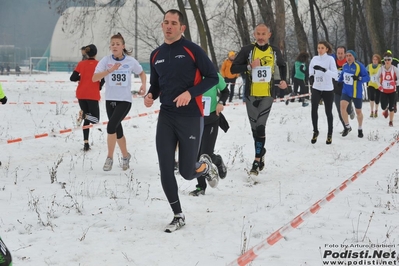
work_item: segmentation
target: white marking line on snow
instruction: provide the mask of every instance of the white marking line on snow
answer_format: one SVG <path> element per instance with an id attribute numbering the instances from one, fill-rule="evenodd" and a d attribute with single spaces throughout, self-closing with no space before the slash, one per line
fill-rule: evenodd
<path id="1" fill-rule="evenodd" d="M 368 163 L 350 177 L 329 193 L 323 198 L 315 203 L 308 209 L 297 216 L 292 220 L 288 223 L 273 233 L 267 238 L 247 251 L 232 262 L 227 265 L 230 266 L 244 266 L 256 259 L 260 253 L 260 252 L 265 250 L 272 246 L 280 240 L 285 237 L 285 235 L 302 224 L 304 220 L 317 212 L 323 206 L 329 202 L 351 184 L 362 174 L 368 169 L 377 161 L 391 148 L 399 141 L 399 137 L 398 137 L 393 141 L 381 152 Z"/>
<path id="2" fill-rule="evenodd" d="M 108 120 L 104 122 L 100 122 L 97 124 L 92 124 L 85 126 L 81 126 L 73 128 L 66 129 L 55 131 L 53 131 L 49 133 L 45 133 L 39 134 L 32 136 L 23 137 L 10 139 L 5 141 L 1 141 L 0 144 L 10 144 L 24 141 L 29 140 L 42 138 L 46 137 L 59 135 L 72 132 L 78 130 L 80 130 L 90 128 L 96 128 L 108 124 Z M 127 116 L 122 120 L 124 121 L 139 117 L 147 116 L 151 114 L 158 114 L 160 110 L 156 110 L 154 111 L 142 113 L 132 116 Z"/>

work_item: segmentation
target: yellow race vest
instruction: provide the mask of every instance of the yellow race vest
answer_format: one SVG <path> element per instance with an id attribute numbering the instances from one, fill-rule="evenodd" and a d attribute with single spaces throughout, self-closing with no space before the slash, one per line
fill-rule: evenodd
<path id="1" fill-rule="evenodd" d="M 379 76 L 378 78 L 377 74 L 381 66 L 381 64 L 380 64 L 375 68 L 372 67 L 372 64 L 370 64 L 367 66 L 367 70 L 369 73 L 370 77 L 370 81 L 368 82 L 368 86 L 375 87 L 373 88 L 378 89 L 378 83 L 376 82 L 379 82 Z"/>
<path id="2" fill-rule="evenodd" d="M 259 58 L 261 66 L 252 69 L 250 72 L 252 83 L 250 89 L 250 96 L 271 96 L 271 91 L 274 71 L 275 61 L 275 55 L 273 50 L 271 46 L 268 47 L 267 50 L 263 51 L 259 49 L 255 46 L 252 52 L 252 61 Z"/>

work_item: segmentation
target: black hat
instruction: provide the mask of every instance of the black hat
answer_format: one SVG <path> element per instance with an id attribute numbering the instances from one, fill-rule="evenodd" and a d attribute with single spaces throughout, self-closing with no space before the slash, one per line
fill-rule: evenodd
<path id="1" fill-rule="evenodd" d="M 92 57 L 96 56 L 97 53 L 97 49 L 95 45 L 93 44 L 91 44 L 85 47 L 86 54 L 87 56 Z"/>

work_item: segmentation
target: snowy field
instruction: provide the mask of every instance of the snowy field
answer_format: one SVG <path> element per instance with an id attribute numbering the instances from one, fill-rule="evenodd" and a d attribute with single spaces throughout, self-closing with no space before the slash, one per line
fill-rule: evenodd
<path id="1" fill-rule="evenodd" d="M 47 75 L 0 76 L 0 81 L 10 103 L 0 107 L 0 159 L 2 163 L 0 170 L 0 235 L 12 253 L 14 265 L 76 265 L 85 266 L 108 265 L 186 265 L 190 266 L 236 265 L 235 261 L 245 251 L 263 242 L 283 226 L 308 209 L 364 167 L 363 173 L 343 191 L 319 210 L 306 216 L 298 228 L 285 231 L 282 239 L 257 251 L 258 256 L 250 265 L 287 266 L 348 265 L 397 265 L 399 249 L 399 206 L 398 169 L 399 147 L 395 141 L 398 134 L 399 119 L 395 116 L 394 127 L 388 127 L 388 120 L 382 117 L 380 109 L 378 118 L 369 118 L 369 102 L 364 103 L 364 139 L 357 138 L 357 120 L 350 121 L 353 129 L 345 139 L 338 133 L 343 130 L 334 107 L 334 131 L 332 145 L 326 145 L 327 126 L 323 105 L 319 110 L 319 140 L 313 146 L 310 142 L 312 131 L 310 108 L 295 102 L 286 106 L 283 102 L 275 103 L 267 125 L 266 168 L 255 180 L 248 180 L 246 169 L 250 169 L 254 154 L 253 141 L 244 105 L 237 98 L 234 105 L 226 106 L 224 113 L 231 126 L 227 133 L 220 131 L 215 153 L 221 154 L 228 168 L 227 176 L 216 189 L 208 188 L 205 196 L 193 197 L 187 194 L 195 188 L 196 181 L 187 181 L 177 175 L 180 197 L 186 218 L 186 226 L 171 234 L 163 232 L 164 226 L 171 221 L 173 214 L 161 187 L 155 144 L 158 102 L 150 109 L 145 108 L 142 98 L 134 98 L 130 118 L 123 122 L 129 152 L 133 155 L 129 170 L 123 172 L 116 159 L 112 171 L 105 173 L 102 169 L 107 154 L 105 125 L 99 124 L 90 131 L 90 151 L 84 154 L 82 129 L 73 125 L 79 108 L 75 98 L 76 83 L 70 82 L 68 73 L 52 73 Z M 107 120 L 103 101 L 101 102 L 101 123 Z M 114 159 L 121 155 L 117 147 Z M 19 138 L 16 143 L 6 143 Z"/>

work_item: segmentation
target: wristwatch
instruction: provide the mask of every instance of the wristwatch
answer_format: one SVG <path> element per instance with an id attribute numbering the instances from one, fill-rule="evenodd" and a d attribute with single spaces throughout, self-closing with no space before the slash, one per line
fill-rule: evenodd
<path id="1" fill-rule="evenodd" d="M 218 105 L 219 104 L 225 105 L 223 101 L 218 101 Z"/>
<path id="2" fill-rule="evenodd" d="M 252 68 L 250 64 L 249 65 L 248 63 L 247 68 L 249 71 L 253 69 Z"/>

